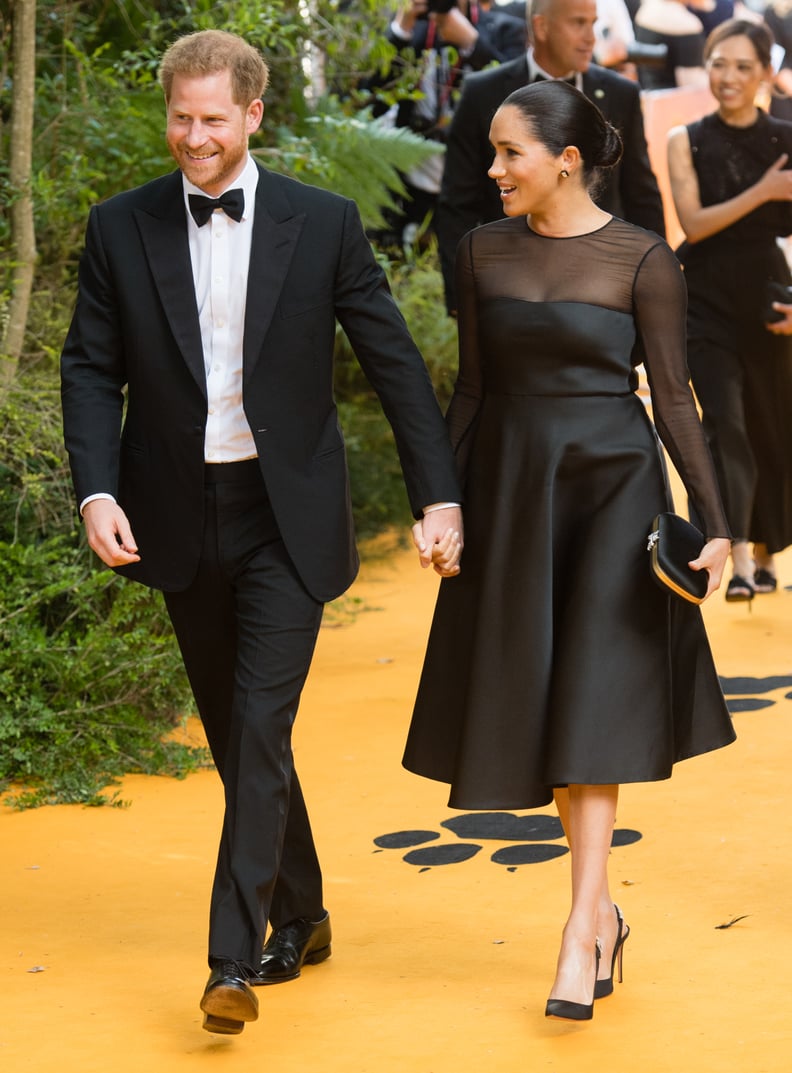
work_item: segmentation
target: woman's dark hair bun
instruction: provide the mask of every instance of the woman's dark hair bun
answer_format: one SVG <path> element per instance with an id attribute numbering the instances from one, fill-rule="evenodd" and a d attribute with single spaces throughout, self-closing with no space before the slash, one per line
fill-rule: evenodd
<path id="1" fill-rule="evenodd" d="M 603 124 L 602 141 L 599 151 L 591 162 L 593 167 L 609 168 L 618 163 L 622 156 L 623 144 L 620 135 L 610 123 L 605 120 Z"/>

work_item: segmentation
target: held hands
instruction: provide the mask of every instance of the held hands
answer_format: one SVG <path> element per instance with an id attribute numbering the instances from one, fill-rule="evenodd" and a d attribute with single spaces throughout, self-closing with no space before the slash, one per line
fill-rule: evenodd
<path id="1" fill-rule="evenodd" d="M 112 567 L 125 565 L 140 561 L 140 557 L 137 553 L 137 546 L 127 518 L 122 509 L 113 501 L 105 499 L 91 500 L 84 508 L 83 516 L 89 545 L 105 564 Z"/>
<path id="2" fill-rule="evenodd" d="M 463 534 L 462 515 L 459 506 L 428 512 L 412 529 L 414 543 L 418 551 L 420 564 L 424 569 L 432 565 L 436 573 L 443 577 L 452 577 L 460 572 L 460 561 L 463 545 Z"/>
<path id="3" fill-rule="evenodd" d="M 690 568 L 695 571 L 706 569 L 709 574 L 709 582 L 705 600 L 720 586 L 723 572 L 730 552 L 731 543 L 727 538 L 714 538 L 707 541 L 697 559 L 689 562 Z"/>
<path id="4" fill-rule="evenodd" d="M 779 302 L 773 302 L 772 307 L 777 311 L 784 315 L 784 319 L 768 323 L 765 326 L 769 332 L 779 335 L 792 335 L 792 304 L 787 304 Z"/>

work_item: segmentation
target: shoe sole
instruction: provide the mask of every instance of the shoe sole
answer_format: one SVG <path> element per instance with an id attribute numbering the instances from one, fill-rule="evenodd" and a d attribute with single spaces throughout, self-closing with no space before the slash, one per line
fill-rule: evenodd
<path id="1" fill-rule="evenodd" d="M 295 972 L 287 975 L 267 976 L 261 971 L 256 977 L 249 980 L 250 986 L 267 986 L 290 981 L 299 978 L 302 970 L 298 968 Z M 331 945 L 326 946 L 311 952 L 304 958 L 303 965 L 316 965 L 328 959 L 331 955 Z"/>
<path id="2" fill-rule="evenodd" d="M 203 1029 L 211 1033 L 217 1034 L 230 1035 L 240 1034 L 244 1028 L 244 1022 L 230 1019 L 216 1017 L 212 1015 L 204 1014 Z"/>
<path id="3" fill-rule="evenodd" d="M 251 997 L 239 988 L 217 986 L 202 997 L 200 1007 L 205 1014 L 203 1028 L 207 1031 L 219 1034 L 238 1034 L 242 1032 L 245 1022 L 255 1021 L 258 1017 L 257 1001 L 251 1001 Z"/>

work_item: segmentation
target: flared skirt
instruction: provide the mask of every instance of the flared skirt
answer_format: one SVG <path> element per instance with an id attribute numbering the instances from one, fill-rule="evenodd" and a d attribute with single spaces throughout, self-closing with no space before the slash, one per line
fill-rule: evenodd
<path id="1" fill-rule="evenodd" d="M 466 479 L 464 554 L 460 576 L 442 581 L 403 762 L 410 771 L 451 784 L 450 806 L 469 809 L 531 808 L 549 803 L 554 787 L 572 783 L 605 784 L 664 779 L 676 761 L 726 745 L 735 738 L 698 608 L 662 591 L 652 579 L 646 547 L 653 517 L 670 503 L 662 456 L 655 432 L 640 400 L 634 395 L 577 397 L 488 396 L 482 408 Z"/>

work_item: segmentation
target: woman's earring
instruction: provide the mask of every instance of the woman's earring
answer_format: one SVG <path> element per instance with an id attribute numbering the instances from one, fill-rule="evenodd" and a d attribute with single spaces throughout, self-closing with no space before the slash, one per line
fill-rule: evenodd
<path id="1" fill-rule="evenodd" d="M 560 177 L 563 178 L 567 178 L 569 177 L 569 173 L 567 169 L 562 169 L 560 172 Z"/>

